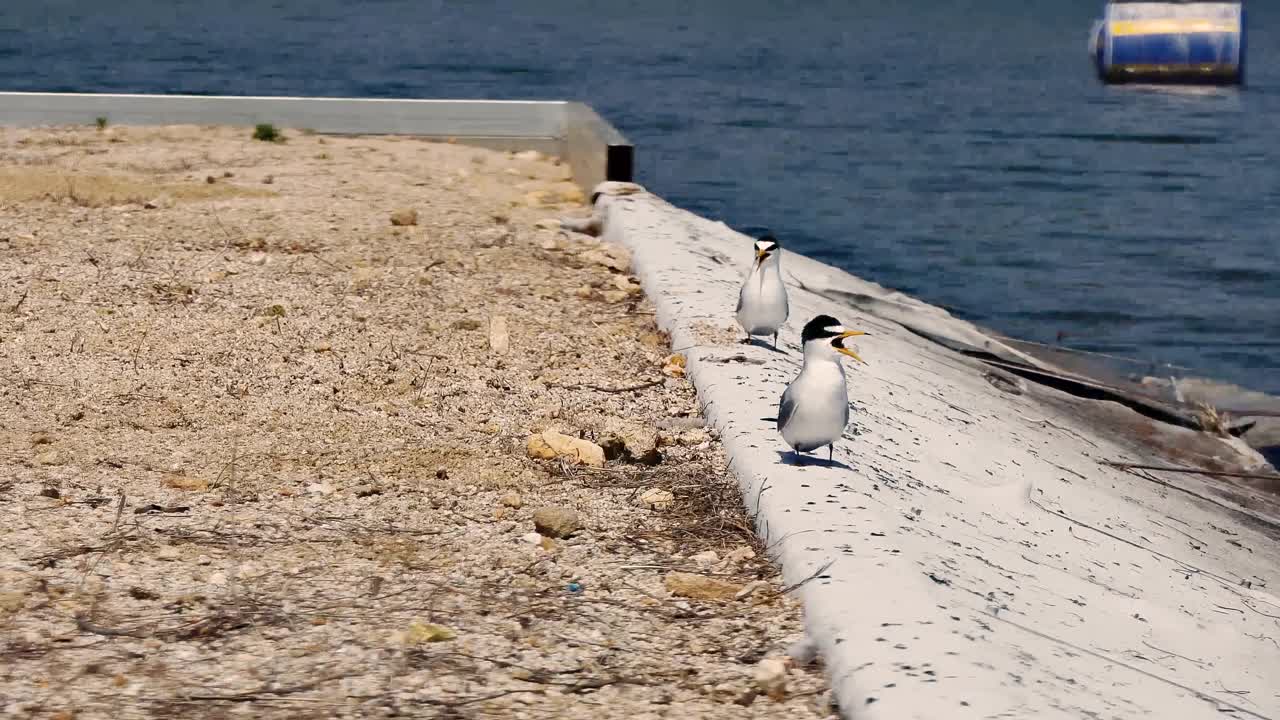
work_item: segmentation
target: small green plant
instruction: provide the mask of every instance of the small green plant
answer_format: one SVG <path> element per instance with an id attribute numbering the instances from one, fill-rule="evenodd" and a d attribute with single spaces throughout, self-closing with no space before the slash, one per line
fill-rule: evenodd
<path id="1" fill-rule="evenodd" d="M 253 139 L 266 142 L 273 142 L 280 143 L 286 141 L 284 136 L 272 123 L 260 123 L 255 126 L 253 135 Z"/>
<path id="2" fill-rule="evenodd" d="M 96 126 L 99 131 L 105 130 L 108 125 L 108 118 L 104 116 L 100 116 L 95 119 Z"/>

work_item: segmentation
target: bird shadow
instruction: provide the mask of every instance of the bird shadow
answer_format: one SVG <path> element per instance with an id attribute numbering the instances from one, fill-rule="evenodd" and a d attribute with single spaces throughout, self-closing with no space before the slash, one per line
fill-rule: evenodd
<path id="1" fill-rule="evenodd" d="M 787 351 L 779 347 L 774 347 L 771 343 L 752 337 L 751 338 L 740 341 L 740 344 L 749 345 L 767 350 L 778 354 L 787 355 Z"/>
<path id="2" fill-rule="evenodd" d="M 781 464 L 799 467 L 805 467 L 810 466 L 835 468 L 853 471 L 852 467 L 840 461 L 830 460 L 816 456 L 811 456 L 793 451 L 788 451 L 778 450 L 777 452 Z"/>

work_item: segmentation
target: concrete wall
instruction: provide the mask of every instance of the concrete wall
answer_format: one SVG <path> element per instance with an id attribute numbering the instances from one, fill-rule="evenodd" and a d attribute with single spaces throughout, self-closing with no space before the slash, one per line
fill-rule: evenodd
<path id="1" fill-rule="evenodd" d="M 586 192 L 604 179 L 632 181 L 633 148 L 620 133 L 586 105 L 577 102 L 322 98 L 308 97 L 260 97 L 0 92 L 0 125 L 21 126 L 92 124 L 99 116 L 116 125 L 162 125 L 177 124 L 250 126 L 261 123 L 333 134 L 396 134 L 445 139 L 502 150 L 533 149 L 563 157 L 573 168 L 575 180 Z"/>
<path id="2" fill-rule="evenodd" d="M 945 312 L 800 255 L 783 253 L 792 313 L 779 339 L 782 352 L 736 342 L 735 300 L 752 255 L 751 239 L 630 187 L 606 188 L 598 206 L 604 238 L 630 248 L 635 269 L 675 347 L 684 353 L 709 424 L 718 431 L 757 527 L 804 603 L 807 631 L 821 651 L 844 717 L 872 720 L 1015 718 L 1259 718 L 1280 716 L 1280 596 L 1280 523 L 1261 514 L 1263 499 L 1230 499 L 1214 494 L 1220 478 L 1126 472 L 1102 461 L 1172 463 L 1120 429 L 1135 426 L 1214 444 L 1220 457 L 1248 456 L 1248 448 L 1178 427 L 1159 428 L 1119 403 L 1081 399 L 1002 374 L 905 328 L 904 323 L 964 324 Z M 849 327 L 870 332 L 856 344 L 867 365 L 847 362 L 852 419 L 834 457 L 796 465 L 774 426 L 779 396 L 801 367 L 800 327 L 819 312 L 833 315 Z M 887 298 L 870 313 L 838 298 Z"/>

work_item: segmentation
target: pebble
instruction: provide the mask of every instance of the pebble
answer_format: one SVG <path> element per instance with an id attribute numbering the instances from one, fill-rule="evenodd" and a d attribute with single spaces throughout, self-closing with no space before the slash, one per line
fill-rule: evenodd
<path id="1" fill-rule="evenodd" d="M 665 510 L 670 508 L 674 502 L 674 495 L 669 491 L 658 488 L 650 488 L 643 491 L 637 498 L 637 503 L 642 507 L 653 510 Z"/>
<path id="2" fill-rule="evenodd" d="M 552 506 L 539 509 L 532 515 L 535 528 L 541 535 L 552 538 L 567 538 L 584 528 L 579 514 L 572 509 Z"/>
<path id="3" fill-rule="evenodd" d="M 726 600 L 731 599 L 742 589 L 740 585 L 722 580 L 692 573 L 678 572 L 671 572 L 664 579 L 664 585 L 673 595 L 702 600 Z"/>
<path id="4" fill-rule="evenodd" d="M 34 458 L 37 465 L 60 465 L 63 461 L 59 453 L 54 450 L 48 450 L 36 454 Z"/>
<path id="5" fill-rule="evenodd" d="M 663 362 L 662 372 L 667 375 L 673 377 L 685 377 L 686 360 L 683 354 L 672 354 L 665 358 Z"/>
<path id="6" fill-rule="evenodd" d="M 719 555 L 713 550 L 709 550 L 696 554 L 689 558 L 699 567 L 704 569 L 709 568 L 716 564 L 720 559 Z"/>
<path id="7" fill-rule="evenodd" d="M 336 491 L 336 487 L 328 480 L 325 480 L 319 483 L 312 483 L 307 485 L 307 491 L 312 494 L 325 495 L 323 496 L 331 495 Z"/>
<path id="8" fill-rule="evenodd" d="M 554 430 L 548 430 L 529 436 L 526 442 L 526 453 L 532 459 L 554 459 L 563 457 L 588 466 L 603 467 L 605 460 L 605 455 L 602 447 L 590 441 L 565 435 Z"/>
<path id="9" fill-rule="evenodd" d="M 753 680 L 757 689 L 775 701 L 779 701 L 785 698 L 787 687 L 787 670 L 784 661 L 775 657 L 767 657 L 759 662 L 756 666 L 753 673 Z"/>
<path id="10" fill-rule="evenodd" d="M 390 221 L 393 226 L 410 226 L 417 225 L 418 221 L 418 214 L 416 210 L 412 209 L 402 209 L 391 213 L 390 217 Z"/>
<path id="11" fill-rule="evenodd" d="M 631 268 L 631 258 L 625 249 L 607 245 L 595 250 L 591 250 L 581 255 L 584 261 L 598 264 L 620 273 L 629 273 Z"/>

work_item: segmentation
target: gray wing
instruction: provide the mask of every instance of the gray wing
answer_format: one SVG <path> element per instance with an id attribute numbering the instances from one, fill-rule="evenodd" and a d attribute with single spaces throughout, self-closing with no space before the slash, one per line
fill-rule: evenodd
<path id="1" fill-rule="evenodd" d="M 777 419 L 777 428 L 780 433 L 785 426 L 796 409 L 797 404 L 793 395 L 791 386 L 789 385 L 784 392 L 780 401 Z"/>
<path id="2" fill-rule="evenodd" d="M 741 312 L 743 305 L 743 297 L 745 293 L 745 286 L 740 291 L 735 310 L 735 314 Z"/>

